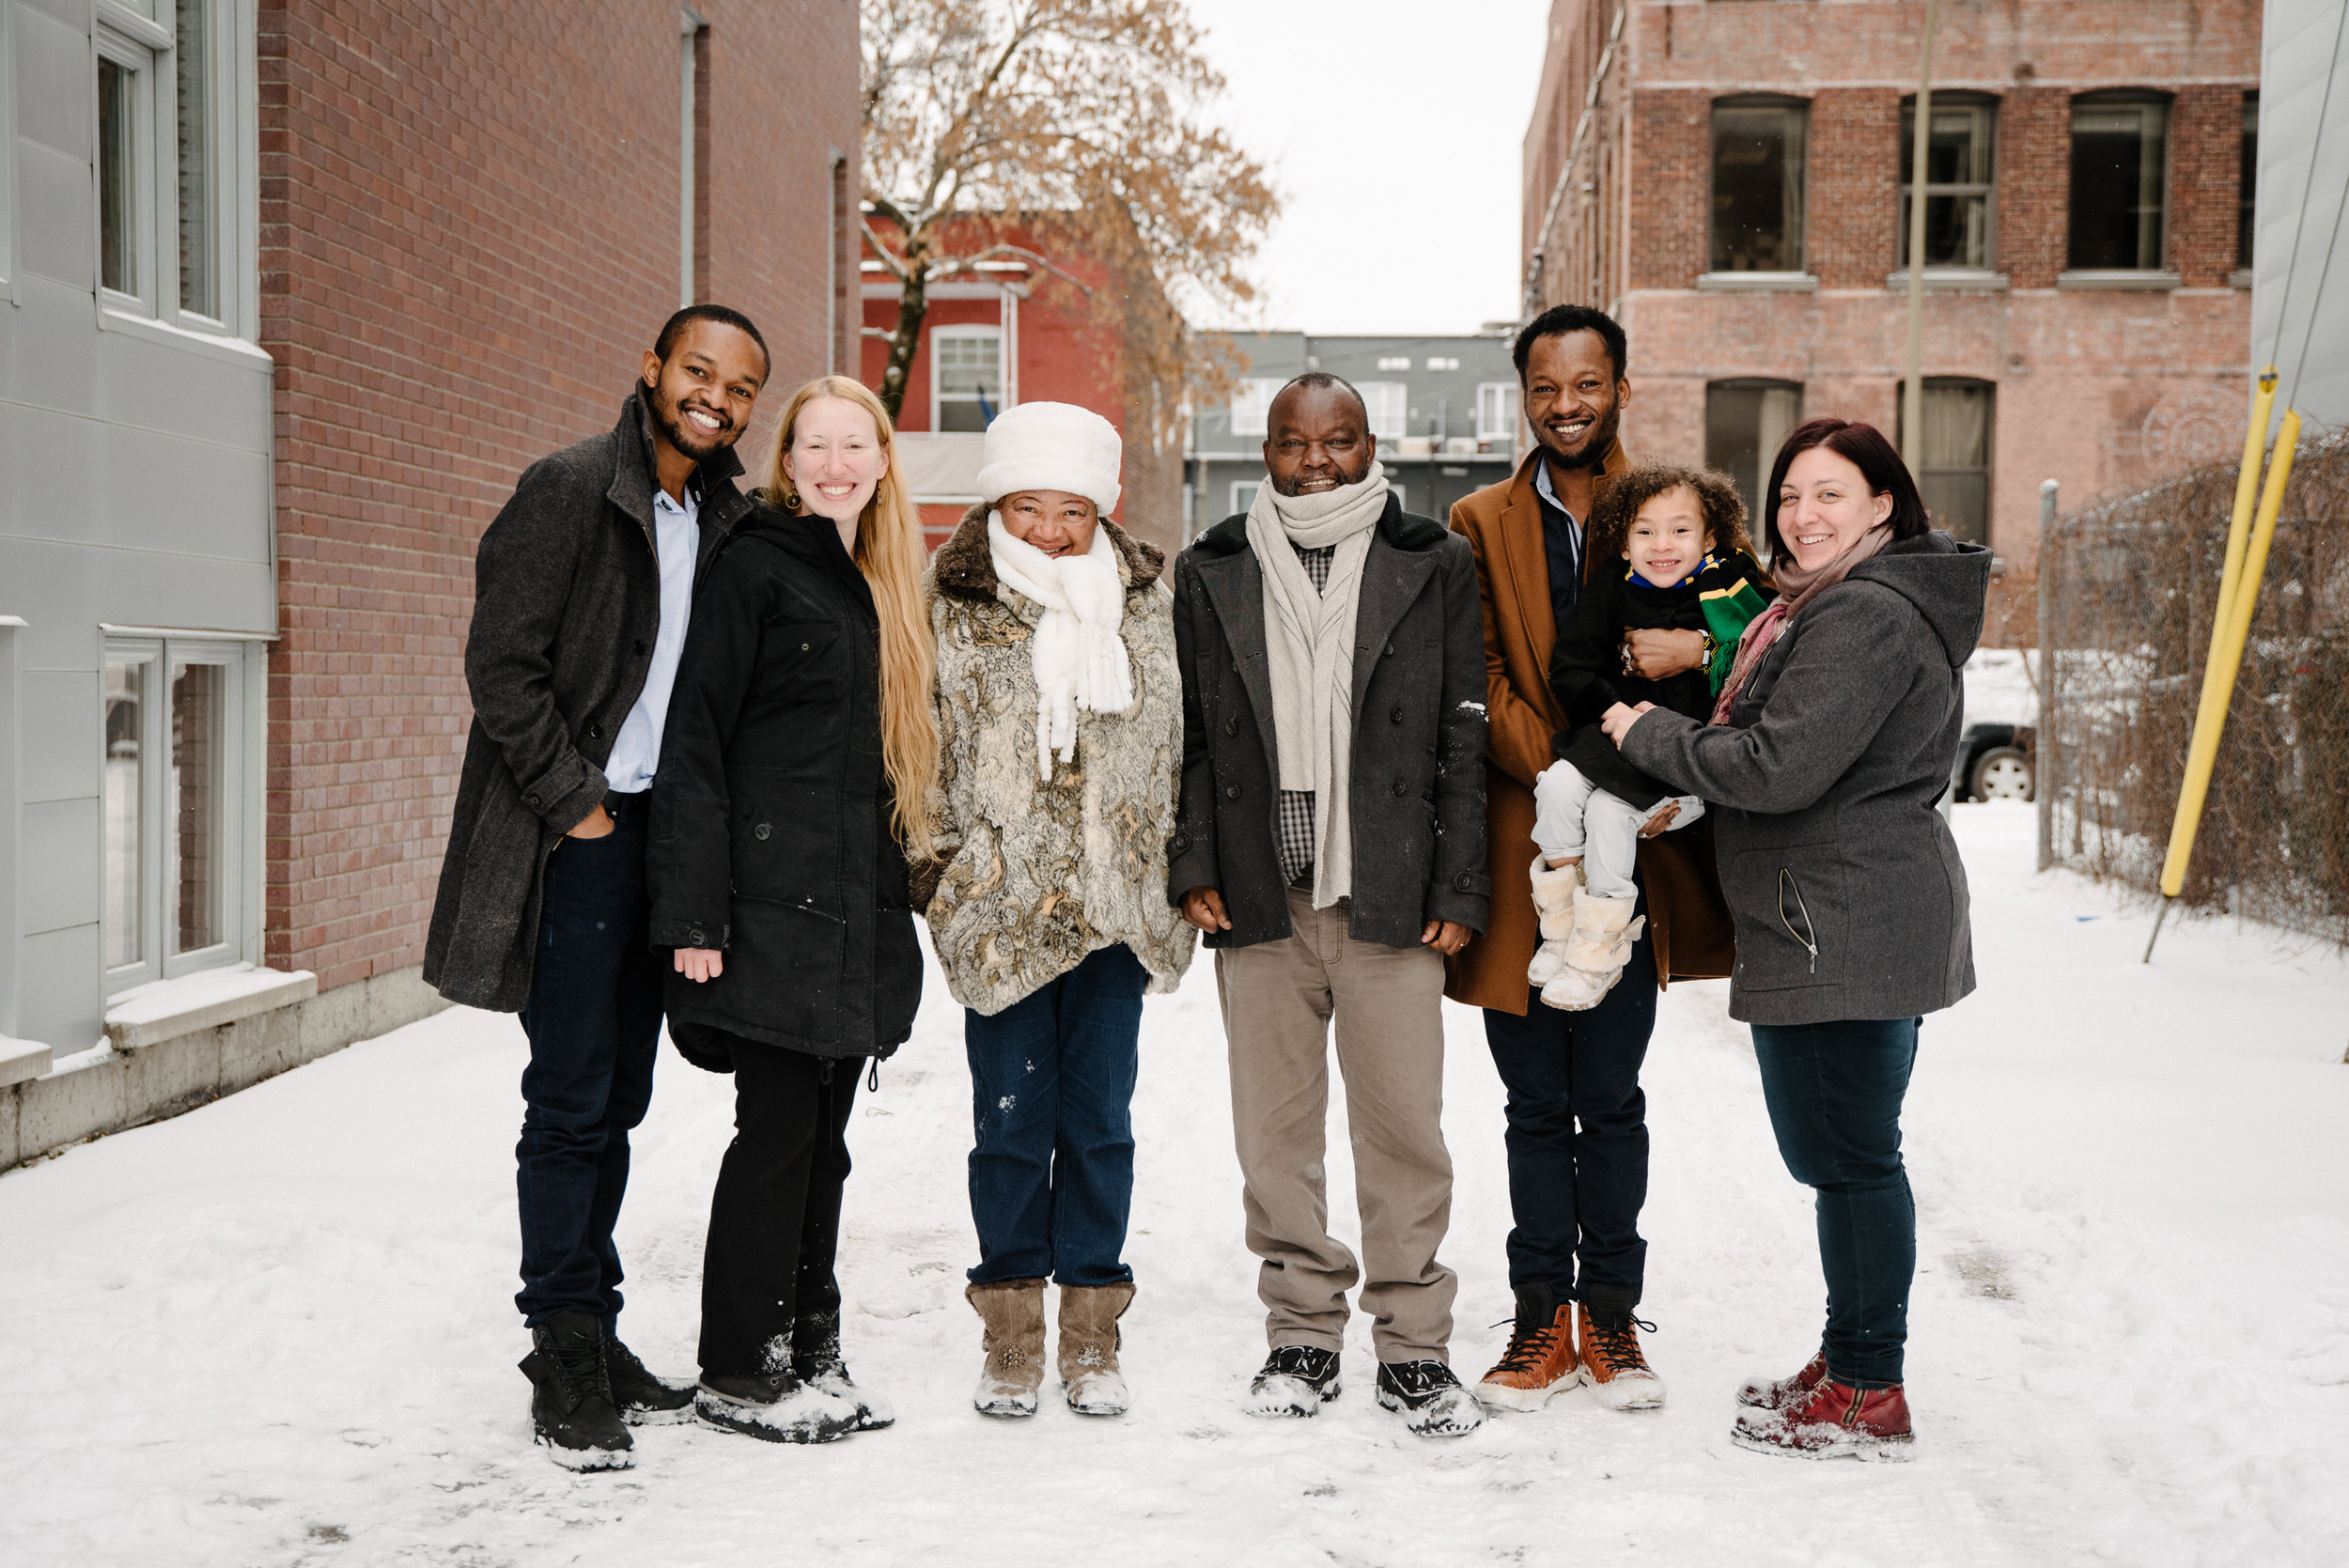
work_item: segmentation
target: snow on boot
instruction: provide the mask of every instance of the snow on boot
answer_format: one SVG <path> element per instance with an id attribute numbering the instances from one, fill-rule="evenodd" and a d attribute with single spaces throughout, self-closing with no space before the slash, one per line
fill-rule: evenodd
<path id="1" fill-rule="evenodd" d="M 1641 1324 L 1630 1312 L 1593 1313 L 1586 1304 L 1579 1310 L 1580 1358 L 1597 1403 L 1609 1408 L 1627 1411 L 1661 1408 L 1666 1392 L 1661 1379 L 1645 1361 L 1637 1333 L 1642 1327 L 1654 1332 L 1654 1325 Z"/>
<path id="2" fill-rule="evenodd" d="M 1565 941 L 1564 966 L 1543 988 L 1544 1004 L 1573 1012 L 1595 1006 L 1615 985 L 1645 924 L 1644 917 L 1634 918 L 1637 896 L 1615 898 L 1594 894 L 1583 887 L 1576 893 L 1573 933 Z"/>
<path id="3" fill-rule="evenodd" d="M 1429 1358 L 1378 1365 L 1376 1398 L 1382 1407 L 1402 1413 L 1407 1428 L 1418 1436 L 1429 1437 L 1463 1436 L 1482 1424 L 1485 1418 L 1477 1400 L 1461 1384 L 1444 1362 Z"/>
<path id="4" fill-rule="evenodd" d="M 1123 1337 L 1117 1324 L 1134 1297 L 1135 1286 L 1129 1281 L 1099 1287 L 1062 1287 L 1060 1291 L 1057 1362 L 1069 1409 L 1083 1415 L 1113 1416 L 1125 1414 L 1130 1399 L 1117 1358 Z"/>
<path id="5" fill-rule="evenodd" d="M 1473 1389 L 1478 1400 L 1489 1407 L 1517 1411 L 1537 1411 L 1556 1393 L 1579 1386 L 1584 1378 L 1575 1349 L 1574 1302 L 1555 1300 L 1549 1285 L 1536 1283 L 1517 1286 L 1512 1335 L 1506 1352 Z"/>
<path id="6" fill-rule="evenodd" d="M 1750 1409 L 1738 1414 L 1731 1435 L 1735 1444 L 1758 1452 L 1785 1453 L 1813 1459 L 1847 1457 L 1872 1461 L 1905 1461 L 1914 1457 L 1914 1436 L 1902 1385 L 1862 1391 L 1827 1376 L 1794 1403 L 1776 1410 Z"/>
<path id="7" fill-rule="evenodd" d="M 1044 1280 L 1038 1279 L 969 1284 L 965 1296 L 983 1320 L 985 1361 L 972 1403 L 981 1413 L 1005 1419 L 1034 1416 L 1044 1371 L 1045 1324 L 1043 1302 Z"/>
<path id="8" fill-rule="evenodd" d="M 1544 864 L 1544 857 L 1537 855 L 1530 868 L 1532 896 L 1539 920 L 1540 934 L 1545 939 L 1563 940 L 1572 932 L 1574 898 L 1583 880 L 1580 862 L 1551 868 Z"/>
<path id="9" fill-rule="evenodd" d="M 622 1420 L 630 1425 L 671 1424 L 690 1420 L 696 1386 L 689 1380 L 671 1379 L 653 1374 L 623 1343 L 607 1335 L 602 1343 L 612 1399 Z"/>
<path id="10" fill-rule="evenodd" d="M 1264 1365 L 1252 1380 L 1245 1407 L 1250 1414 L 1269 1417 L 1310 1417 L 1317 1413 L 1322 1405 L 1337 1398 L 1340 1391 L 1340 1356 L 1334 1351 L 1300 1344 L 1274 1347 Z"/>
<path id="11" fill-rule="evenodd" d="M 792 1369 L 801 1381 L 854 1405 L 857 1411 L 856 1431 L 879 1430 L 894 1424 L 894 1409 L 886 1399 L 855 1385 L 845 1364 L 840 1343 L 840 1316 L 836 1312 L 799 1316 L 793 1330 Z"/>
<path id="12" fill-rule="evenodd" d="M 1738 1390 L 1737 1403 L 1742 1405 L 1767 1410 L 1782 1409 L 1803 1398 L 1827 1376 L 1827 1367 L 1823 1351 L 1815 1353 L 1800 1371 L 1789 1377 L 1773 1379 L 1763 1375 L 1750 1378 Z"/>
<path id="13" fill-rule="evenodd" d="M 590 1313 L 562 1312 L 531 1329 L 535 1348 L 519 1365 L 534 1385 L 531 1411 L 536 1444 L 547 1448 L 556 1465 L 581 1471 L 632 1467 L 632 1439 L 613 1402 L 605 1360 L 601 1323 Z"/>

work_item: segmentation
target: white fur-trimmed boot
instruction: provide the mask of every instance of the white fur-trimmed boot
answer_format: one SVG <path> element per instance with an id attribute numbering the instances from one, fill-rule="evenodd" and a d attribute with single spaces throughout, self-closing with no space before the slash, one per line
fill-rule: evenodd
<path id="1" fill-rule="evenodd" d="M 1541 997 L 1546 1005 L 1570 1011 L 1587 1010 L 1596 1005 L 1615 985 L 1645 924 L 1644 917 L 1634 918 L 1637 898 L 1597 896 L 1582 886 L 1576 892 L 1571 934 L 1563 940 L 1563 964 L 1545 985 Z"/>
<path id="2" fill-rule="evenodd" d="M 1528 968 L 1529 984 L 1545 986 L 1565 965 L 1565 940 L 1572 932 L 1574 893 L 1581 884 L 1581 868 L 1579 862 L 1553 868 L 1545 865 L 1545 857 L 1537 855 L 1530 868 L 1531 883 L 1542 940 Z"/>

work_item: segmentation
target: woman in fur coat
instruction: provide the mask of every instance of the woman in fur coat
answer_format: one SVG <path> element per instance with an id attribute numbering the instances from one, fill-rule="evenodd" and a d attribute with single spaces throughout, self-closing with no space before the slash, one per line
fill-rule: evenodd
<path id="1" fill-rule="evenodd" d="M 1119 496 L 1120 437 L 1104 418 L 1068 404 L 1029 403 L 1003 411 L 987 430 L 979 486 L 991 501 L 972 507 L 933 560 L 926 584 L 938 670 L 941 776 L 937 858 L 917 873 L 916 887 L 952 996 L 964 1005 L 976 1126 L 968 1179 L 981 1257 L 965 1293 L 984 1322 L 986 1363 L 973 1403 L 989 1416 L 1033 1415 L 1043 1374 L 1046 1281 L 1060 1286 L 1057 1365 L 1072 1410 L 1112 1416 L 1126 1410 L 1117 1324 L 1135 1292 L 1123 1254 L 1132 1188 L 1131 1101 L 1143 992 L 1174 990 L 1191 957 L 1193 935 L 1163 895 L 1182 738 L 1180 690 L 1162 555 L 1107 520 Z"/>

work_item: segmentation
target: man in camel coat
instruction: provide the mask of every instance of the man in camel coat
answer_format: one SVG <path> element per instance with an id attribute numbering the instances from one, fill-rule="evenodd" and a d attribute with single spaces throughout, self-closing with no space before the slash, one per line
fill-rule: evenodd
<path id="1" fill-rule="evenodd" d="M 1584 580 L 1622 564 L 1586 561 L 1581 535 L 1599 479 L 1630 466 L 1616 437 L 1627 396 L 1626 336 L 1611 318 L 1583 306 L 1557 306 L 1524 328 L 1513 349 L 1535 448 L 1512 476 L 1455 504 L 1450 523 L 1472 543 L 1482 602 L 1489 725 L 1486 786 L 1491 907 L 1487 927 L 1448 963 L 1447 997 L 1484 1009 L 1488 1044 L 1506 1089 L 1513 1227 L 1508 1244 L 1517 1321 L 1508 1351 L 1475 1390 L 1486 1404 L 1526 1410 L 1588 1380 L 1609 1405 L 1633 1409 L 1661 1404 L 1662 1384 L 1643 1360 L 1635 1329 L 1646 1249 L 1636 1224 L 1646 1192 L 1648 1141 L 1639 1074 L 1654 1021 L 1657 987 L 1671 978 L 1725 977 L 1731 970 L 1730 922 L 1718 887 L 1709 820 L 1639 846 L 1646 927 L 1619 983 L 1595 1009 L 1571 1013 L 1545 1007 L 1526 973 L 1539 940 L 1528 869 L 1534 860 L 1532 784 L 1567 724 L 1547 679 L 1552 648 Z M 1651 679 L 1699 666 L 1704 655 L 1700 632 L 1630 631 L 1627 654 Z"/>

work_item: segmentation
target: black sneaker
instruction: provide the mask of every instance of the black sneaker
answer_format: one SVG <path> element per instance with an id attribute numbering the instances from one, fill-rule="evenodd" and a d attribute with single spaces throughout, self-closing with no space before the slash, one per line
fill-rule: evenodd
<path id="1" fill-rule="evenodd" d="M 581 1471 L 631 1467 L 632 1440 L 613 1402 L 604 1355 L 601 1324 L 585 1312 L 564 1312 L 532 1328 L 534 1349 L 519 1365 L 535 1386 L 531 1410 L 537 1444 L 547 1448 L 555 1464 Z"/>
<path id="2" fill-rule="evenodd" d="M 668 1424 L 689 1421 L 696 1390 L 693 1382 L 664 1378 L 651 1373 L 623 1343 L 608 1336 L 603 1343 L 606 1370 L 614 1403 L 623 1421 L 630 1425 Z"/>
<path id="3" fill-rule="evenodd" d="M 854 1384 L 846 1366 L 841 1347 L 839 1314 L 835 1312 L 801 1316 L 795 1321 L 791 1359 L 794 1373 L 801 1382 L 852 1404 L 857 1409 L 856 1431 L 873 1431 L 894 1424 L 894 1410 L 887 1400 Z"/>
<path id="4" fill-rule="evenodd" d="M 709 1425 L 772 1442 L 818 1443 L 838 1440 L 857 1428 L 856 1405 L 804 1382 L 788 1369 L 766 1374 L 702 1374 L 694 1403 L 694 1415 Z"/>
<path id="5" fill-rule="evenodd" d="M 1464 1436 L 1483 1423 L 1484 1414 L 1475 1399 L 1443 1362 L 1430 1358 L 1378 1365 L 1376 1396 L 1380 1406 L 1402 1413 L 1408 1429 L 1422 1436 L 1438 1437 Z"/>
<path id="6" fill-rule="evenodd" d="M 1321 1405 L 1335 1399 L 1340 1391 L 1340 1358 L 1337 1352 L 1305 1345 L 1286 1345 L 1274 1348 L 1261 1370 L 1252 1379 L 1246 1407 L 1250 1413 L 1268 1417 L 1309 1417 L 1316 1414 Z"/>

